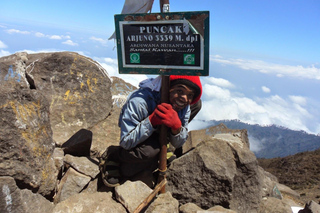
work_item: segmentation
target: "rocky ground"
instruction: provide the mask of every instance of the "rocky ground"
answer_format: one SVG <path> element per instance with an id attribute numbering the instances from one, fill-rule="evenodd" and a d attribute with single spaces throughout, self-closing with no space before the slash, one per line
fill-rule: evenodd
<path id="1" fill-rule="evenodd" d="M 302 200 L 306 202 L 312 200 L 318 203 L 320 202 L 320 149 L 308 152 L 304 152 L 282 158 L 262 159 L 258 159 L 259 165 L 267 171 L 274 175 L 278 178 L 279 182 L 290 187 L 299 193 Z"/>

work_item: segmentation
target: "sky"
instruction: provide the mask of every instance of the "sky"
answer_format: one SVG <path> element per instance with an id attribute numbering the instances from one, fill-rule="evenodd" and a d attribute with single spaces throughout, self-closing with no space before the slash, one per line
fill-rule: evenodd
<path id="1" fill-rule="evenodd" d="M 203 88 L 202 100 L 203 108 L 196 117 L 194 122 L 190 122 L 190 129 L 199 129 L 210 120 L 236 119 L 251 124 L 269 125 L 273 124 L 295 130 L 301 130 L 313 134 L 320 134 L 320 10 L 320 0 L 223 0 L 203 0 L 199 1 L 183 0 L 170 0 L 170 12 L 195 11 L 210 11 L 210 49 L 209 76 L 201 76 Z M 108 0 L 48 1 L 31 0 L 27 1 L 9 0 L 0 0 L 0 57 L 23 51 L 30 53 L 64 51 L 73 51 L 89 57 L 97 61 L 106 69 L 110 76 L 117 76 L 137 86 L 140 81 L 146 78 L 155 76 L 118 74 L 117 51 L 114 40 L 108 40 L 114 31 L 114 14 L 120 14 L 122 10 L 125 0 L 112 1 Z M 155 0 L 153 5 L 152 12 L 159 12 L 159 1 Z"/>

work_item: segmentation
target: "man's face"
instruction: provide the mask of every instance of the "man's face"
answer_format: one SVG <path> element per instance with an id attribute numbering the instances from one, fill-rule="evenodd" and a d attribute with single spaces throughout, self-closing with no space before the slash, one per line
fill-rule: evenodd
<path id="1" fill-rule="evenodd" d="M 176 84 L 170 88 L 170 93 L 169 100 L 174 110 L 179 111 L 191 103 L 194 97 L 194 91 L 185 85 L 183 84 Z"/>

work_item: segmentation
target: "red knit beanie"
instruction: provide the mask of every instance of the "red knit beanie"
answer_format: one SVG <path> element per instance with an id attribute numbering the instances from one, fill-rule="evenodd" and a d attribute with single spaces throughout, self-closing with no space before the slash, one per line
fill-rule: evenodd
<path id="1" fill-rule="evenodd" d="M 191 104 L 194 104 L 198 102 L 199 101 L 202 94 L 202 87 L 199 76 L 193 76 L 175 75 L 170 75 L 170 87 L 175 85 L 178 84 L 183 84 L 189 87 L 194 90 L 195 93 L 193 101 L 192 100 Z"/>

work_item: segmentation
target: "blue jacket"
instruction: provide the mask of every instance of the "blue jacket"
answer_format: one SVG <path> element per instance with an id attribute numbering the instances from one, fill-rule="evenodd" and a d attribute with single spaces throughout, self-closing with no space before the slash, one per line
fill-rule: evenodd
<path id="1" fill-rule="evenodd" d="M 121 129 L 120 142 L 120 146 L 127 150 L 133 148 L 151 136 L 155 131 L 159 131 L 158 128 L 153 128 L 148 117 L 155 109 L 158 104 L 160 104 L 160 92 L 151 88 L 147 85 L 139 84 L 140 88 L 132 93 L 128 98 L 121 111 L 118 124 Z M 187 128 L 190 115 L 190 107 L 189 105 L 177 113 L 182 123 L 182 127 L 180 133 L 176 135 L 172 135 L 170 129 L 168 132 L 168 139 L 171 144 L 176 148 L 181 147 L 187 139 L 188 135 L 188 130 Z"/>

